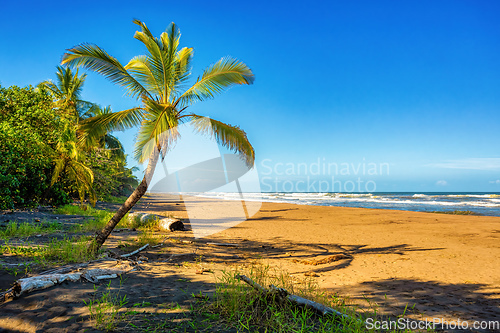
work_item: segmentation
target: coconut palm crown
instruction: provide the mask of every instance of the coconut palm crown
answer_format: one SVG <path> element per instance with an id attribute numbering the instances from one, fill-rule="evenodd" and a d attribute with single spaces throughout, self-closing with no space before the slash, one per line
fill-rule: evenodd
<path id="1" fill-rule="evenodd" d="M 188 112 L 188 107 L 195 102 L 210 99 L 233 85 L 253 84 L 254 75 L 247 65 L 233 58 L 225 57 L 205 69 L 203 73 L 189 88 L 185 88 L 191 75 L 191 62 L 194 48 L 179 47 L 180 31 L 173 22 L 159 38 L 154 37 L 146 25 L 138 20 L 133 20 L 141 29 L 135 33 L 134 37 L 143 43 L 146 48 L 146 54 L 134 57 L 124 67 L 118 60 L 96 45 L 84 43 L 68 50 L 63 56 L 62 64 L 84 68 L 99 73 L 114 83 L 124 87 L 129 95 L 140 101 L 140 106 L 121 111 L 107 113 L 89 118 L 81 124 L 84 134 L 89 137 L 84 140 L 102 137 L 102 133 L 139 126 L 139 130 L 135 147 L 135 158 L 141 162 L 149 158 L 143 181 L 110 221 L 96 237 L 97 248 L 101 246 L 109 234 L 120 220 L 133 206 L 147 190 L 148 181 L 152 176 L 160 154 L 164 156 L 172 144 L 178 137 L 176 127 L 186 121 L 191 121 L 199 132 L 211 135 L 221 144 L 239 154 L 250 167 L 254 162 L 254 150 L 248 140 L 245 132 L 238 127 Z"/>

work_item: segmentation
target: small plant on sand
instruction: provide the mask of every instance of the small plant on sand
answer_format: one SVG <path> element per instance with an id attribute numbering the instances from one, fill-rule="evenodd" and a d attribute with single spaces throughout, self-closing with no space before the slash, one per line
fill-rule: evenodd
<path id="1" fill-rule="evenodd" d="M 164 238 L 164 236 L 160 235 L 156 235 L 152 232 L 145 230 L 147 231 L 142 231 L 138 236 L 133 243 L 129 243 L 130 247 L 137 248 L 139 248 L 147 244 L 151 246 L 161 243 Z"/>
<path id="2" fill-rule="evenodd" d="M 126 295 L 122 296 L 119 295 L 119 290 L 116 292 L 112 292 L 111 287 L 111 280 L 106 287 L 106 291 L 102 293 L 100 297 L 89 300 L 84 302 L 88 308 L 90 313 L 90 318 L 95 324 L 95 328 L 106 331 L 111 331 L 115 329 L 120 321 L 124 319 L 125 313 L 120 313 L 120 309 L 124 307 L 128 303 Z M 98 286 L 94 286 L 95 294 L 98 290 Z M 120 280 L 120 290 L 122 283 Z"/>

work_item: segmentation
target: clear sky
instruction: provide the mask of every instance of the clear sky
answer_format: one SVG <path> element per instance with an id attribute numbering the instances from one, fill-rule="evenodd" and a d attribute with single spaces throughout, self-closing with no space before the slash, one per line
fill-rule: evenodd
<path id="1" fill-rule="evenodd" d="M 210 1 L 112 1 L 61 2 L 53 1 L 4 1 L 0 13 L 0 82 L 2 86 L 36 84 L 41 81 L 55 78 L 55 67 L 66 49 L 83 42 L 95 43 L 124 63 L 144 52 L 141 43 L 132 37 L 137 28 L 132 22 L 135 17 L 145 22 L 157 36 L 173 21 L 181 28 L 181 45 L 195 48 L 193 79 L 207 66 L 228 54 L 247 63 L 257 76 L 254 86 L 235 87 L 212 101 L 195 104 L 191 111 L 239 126 L 245 130 L 256 151 L 258 168 L 261 178 L 267 177 L 266 190 L 280 190 L 282 180 L 329 180 L 374 182 L 378 191 L 500 191 L 500 1 L 231 1 L 214 3 Z M 91 72 L 84 89 L 84 98 L 118 110 L 136 105 L 135 101 L 125 97 L 123 90 Z M 134 130 L 116 134 L 125 144 L 127 153 L 132 154 Z"/>

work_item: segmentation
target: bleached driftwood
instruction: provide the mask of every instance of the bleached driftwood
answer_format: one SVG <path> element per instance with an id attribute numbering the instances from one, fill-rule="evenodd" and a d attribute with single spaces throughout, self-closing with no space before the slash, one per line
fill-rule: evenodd
<path id="1" fill-rule="evenodd" d="M 40 275 L 32 277 L 20 279 L 15 282 L 12 288 L 0 294 L 0 304 L 10 299 L 14 299 L 18 298 L 22 295 L 33 291 L 46 289 L 55 285 L 60 284 L 66 281 L 76 282 L 83 278 L 84 279 L 91 282 L 98 282 L 98 280 L 115 278 L 119 275 L 127 271 L 121 270 L 100 269 L 95 269 L 85 270 L 81 272 L 61 274 L 62 273 Z"/>
<path id="2" fill-rule="evenodd" d="M 159 218 L 157 215 L 151 214 L 143 214 L 140 218 L 140 225 L 145 225 L 149 223 L 152 223 L 159 220 Z"/>
<path id="3" fill-rule="evenodd" d="M 282 298 L 286 298 L 292 303 L 297 305 L 306 307 L 314 310 L 319 313 L 323 315 L 331 314 L 342 317 L 352 320 L 352 318 L 347 315 L 327 306 L 293 294 L 290 294 L 286 289 L 282 288 L 278 288 L 272 284 L 269 289 L 265 288 L 248 277 L 244 275 L 237 275 L 236 278 L 245 282 L 255 289 L 264 294 L 276 295 Z"/>
<path id="4" fill-rule="evenodd" d="M 130 253 L 121 255 L 122 258 L 126 258 L 136 254 L 142 251 L 148 247 L 149 245 L 149 243 L 140 248 Z"/>
<path id="5" fill-rule="evenodd" d="M 220 243 L 210 242 L 206 244 L 209 245 L 218 246 L 227 247 L 236 247 L 240 246 L 238 244 L 230 243 Z"/>
<path id="6" fill-rule="evenodd" d="M 173 232 L 176 231 L 182 231 L 184 230 L 184 226 L 183 222 L 178 219 L 172 218 L 164 218 L 159 221 L 158 226 L 160 230 Z"/>
<path id="7" fill-rule="evenodd" d="M 95 283 L 99 281 L 99 280 L 115 278 L 122 274 L 126 272 L 125 270 L 117 270 L 105 269 L 98 268 L 94 269 L 88 270 L 82 272 L 81 277 L 87 281 Z"/>

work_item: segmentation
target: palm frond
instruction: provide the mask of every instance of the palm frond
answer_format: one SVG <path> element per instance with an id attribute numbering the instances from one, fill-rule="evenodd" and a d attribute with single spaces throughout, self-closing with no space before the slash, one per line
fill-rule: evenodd
<path id="1" fill-rule="evenodd" d="M 110 134 L 106 134 L 103 138 L 104 148 L 109 150 L 111 151 L 111 155 L 119 159 L 124 159 L 125 157 L 125 153 L 124 148 L 119 139 L 114 136 Z"/>
<path id="2" fill-rule="evenodd" d="M 191 63 L 194 51 L 193 48 L 184 47 L 176 53 L 175 75 L 176 79 L 171 94 L 175 94 L 182 89 L 184 84 L 188 80 L 191 75 Z"/>
<path id="3" fill-rule="evenodd" d="M 144 110 L 139 107 L 116 112 L 103 113 L 81 121 L 78 127 L 79 141 L 79 146 L 90 146 L 103 136 L 109 132 L 124 130 L 141 124 L 144 116 Z"/>
<path id="4" fill-rule="evenodd" d="M 138 56 L 133 58 L 125 67 L 137 80 L 151 92 L 157 95 L 161 96 L 164 92 L 164 88 L 162 84 L 162 78 L 157 71 L 154 70 L 150 64 L 151 62 L 148 56 Z"/>
<path id="5" fill-rule="evenodd" d="M 57 181 L 59 177 L 59 176 L 64 169 L 66 164 L 66 160 L 62 158 L 55 160 L 55 165 L 52 175 L 50 186 L 53 186 Z"/>
<path id="6" fill-rule="evenodd" d="M 208 135 L 214 138 L 218 143 L 239 154 L 241 157 L 249 167 L 253 166 L 255 158 L 255 153 L 253 148 L 248 139 L 246 134 L 243 130 L 236 126 L 229 125 L 222 122 L 211 119 L 210 118 L 192 114 L 188 116 L 192 119 L 191 123 L 199 133 Z"/>
<path id="7" fill-rule="evenodd" d="M 173 144 L 178 137 L 177 127 L 179 124 L 179 119 L 175 110 L 171 105 L 166 105 L 157 103 L 151 100 L 148 100 L 143 102 L 145 103 L 148 111 L 148 113 L 140 128 L 137 138 L 134 156 L 141 163 L 150 156 L 154 149 L 159 149 L 160 153 L 164 156 L 168 150 Z"/>
<path id="8" fill-rule="evenodd" d="M 227 57 L 229 58 L 223 58 L 214 64 L 208 67 L 194 85 L 183 93 L 176 102 L 176 104 L 187 105 L 197 100 L 203 101 L 203 100 L 212 98 L 217 94 L 221 93 L 227 88 L 234 85 L 247 84 L 249 85 L 253 83 L 254 79 L 254 75 L 247 65 L 235 59 Z"/>
<path id="9" fill-rule="evenodd" d="M 69 50 L 63 55 L 62 64 L 67 64 L 72 66 L 81 67 L 94 71 L 104 76 L 112 82 L 127 88 L 127 93 L 133 97 L 144 96 L 151 96 L 147 89 L 140 84 L 121 64 L 117 59 L 109 55 L 107 52 L 96 45 L 83 43 Z"/>
<path id="10" fill-rule="evenodd" d="M 175 65 L 176 55 L 179 43 L 180 36 L 180 32 L 174 23 L 171 23 L 166 32 L 162 33 L 159 39 L 154 37 L 144 23 L 137 20 L 133 21 L 141 27 L 141 31 L 137 31 L 133 36 L 145 45 L 150 54 L 141 59 L 142 64 L 137 63 L 137 59 L 125 67 L 128 68 L 134 68 L 134 74 L 138 74 L 141 79 L 147 78 L 150 85 L 154 82 L 158 92 L 158 96 L 163 103 L 169 101 L 176 81 L 175 72 Z"/>
<path id="11" fill-rule="evenodd" d="M 49 81 L 44 81 L 40 83 L 39 83 L 38 87 L 46 90 L 52 97 L 58 99 L 61 95 L 62 97 L 62 93 L 56 84 L 55 85 L 52 81 L 48 80 Z"/>
<path id="12" fill-rule="evenodd" d="M 58 87 L 60 87 L 61 93 L 66 97 L 67 101 L 76 101 L 80 99 L 81 94 L 85 80 L 87 75 L 85 73 L 80 75 L 78 69 L 74 73 L 70 68 L 66 68 L 61 66 L 57 66 L 57 70 L 56 74 Z"/>

